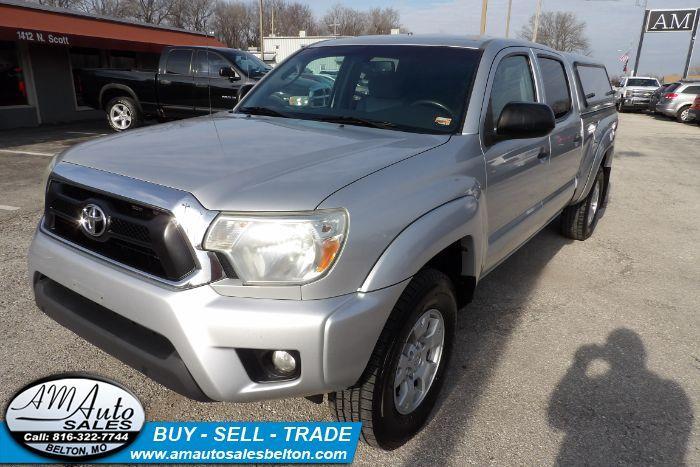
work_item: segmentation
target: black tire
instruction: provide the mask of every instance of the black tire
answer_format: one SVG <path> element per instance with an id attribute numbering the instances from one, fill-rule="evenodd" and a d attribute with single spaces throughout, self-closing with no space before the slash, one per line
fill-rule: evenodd
<path id="1" fill-rule="evenodd" d="M 686 105 L 680 109 L 679 110 L 676 115 L 676 120 L 680 123 L 688 123 L 693 120 L 692 119 L 692 118 L 689 114 L 688 110 L 690 109 L 690 105 Z M 685 119 L 683 116 L 685 112 Z"/>
<path id="2" fill-rule="evenodd" d="M 397 302 L 380 336 L 362 377 L 353 387 L 329 395 L 329 405 L 338 421 L 362 422 L 362 439 L 369 445 L 387 450 L 391 450 L 401 446 L 417 433 L 426 422 L 435 404 L 443 382 L 445 369 L 451 357 L 457 307 L 453 284 L 446 275 L 436 270 L 423 270 L 413 278 Z M 444 338 L 442 352 L 435 376 L 423 399 L 411 413 L 401 414 L 397 409 L 394 397 L 394 379 L 401 354 L 415 324 L 428 310 L 438 310 L 442 316 L 444 325 Z"/>
<path id="3" fill-rule="evenodd" d="M 606 178 L 602 167 L 598 172 L 589 192 L 585 199 L 575 205 L 567 206 L 563 211 L 561 215 L 561 233 L 566 237 L 578 240 L 584 240 L 590 237 L 594 230 L 598 222 L 605 197 L 606 187 Z M 590 219 L 591 209 L 595 209 Z"/>
<path id="4" fill-rule="evenodd" d="M 105 108 L 107 122 L 111 129 L 117 132 L 125 131 L 140 126 L 142 121 L 142 116 L 134 100 L 130 97 L 120 96 L 112 99 L 108 102 Z M 120 111 L 125 118 L 114 117 Z"/>

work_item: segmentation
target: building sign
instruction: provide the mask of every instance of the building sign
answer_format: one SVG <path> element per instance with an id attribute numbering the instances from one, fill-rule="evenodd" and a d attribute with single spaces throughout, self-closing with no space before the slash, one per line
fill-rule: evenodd
<path id="1" fill-rule="evenodd" d="M 695 23 L 698 9 L 681 9 L 679 10 L 649 10 L 648 20 L 646 26 L 646 32 L 664 32 L 691 31 Z"/>
<path id="2" fill-rule="evenodd" d="M 70 45 L 68 36 L 59 34 L 27 30 L 16 30 L 16 38 L 21 41 L 38 43 L 60 45 Z"/>

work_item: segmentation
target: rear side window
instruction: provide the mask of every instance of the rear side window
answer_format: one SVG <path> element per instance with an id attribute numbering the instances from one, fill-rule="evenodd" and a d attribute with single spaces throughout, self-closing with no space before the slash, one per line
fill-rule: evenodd
<path id="1" fill-rule="evenodd" d="M 581 88 L 583 92 L 584 101 L 587 107 L 591 107 L 600 104 L 608 102 L 612 102 L 613 94 L 609 79 L 605 68 L 601 66 L 576 64 L 576 68 Z"/>
<path id="2" fill-rule="evenodd" d="M 680 85 L 680 83 L 673 83 L 664 88 L 664 92 L 672 92 L 676 90 Z"/>
<path id="3" fill-rule="evenodd" d="M 682 91 L 683 94 L 700 94 L 700 85 L 696 85 L 698 86 L 689 86 L 683 90 Z"/>
<path id="4" fill-rule="evenodd" d="M 546 104 L 552 108 L 556 118 L 560 118 L 568 114 L 572 106 L 571 98 L 566 74 L 563 63 L 558 60 L 542 56 L 538 56 L 538 60 L 543 77 Z"/>
<path id="5" fill-rule="evenodd" d="M 179 49 L 181 50 L 174 50 L 169 52 L 166 64 L 166 73 L 171 74 L 190 75 L 190 62 L 192 54 L 192 50 Z"/>

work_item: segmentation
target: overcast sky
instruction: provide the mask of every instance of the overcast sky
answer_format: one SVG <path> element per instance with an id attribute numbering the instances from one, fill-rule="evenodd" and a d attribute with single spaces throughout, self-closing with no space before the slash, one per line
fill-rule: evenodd
<path id="1" fill-rule="evenodd" d="M 644 13 L 643 8 L 637 5 L 637 0 L 543 0 L 543 11 L 572 11 L 587 24 L 586 32 L 591 44 L 592 55 L 605 63 L 611 75 L 621 74 L 623 66 L 618 57 L 631 48 L 630 69 L 633 62 Z M 478 34 L 482 0 L 345 0 L 340 3 L 360 9 L 375 7 L 393 7 L 399 10 L 403 25 L 415 33 Z M 652 73 L 663 75 L 682 72 L 690 40 L 690 32 L 646 33 L 640 61 L 639 74 Z M 508 0 L 489 0 L 487 23 L 487 34 L 493 36 L 504 36 Z M 537 0 L 513 0 L 511 20 L 511 36 L 515 35 L 534 13 Z M 700 0 L 648 0 L 648 9 L 691 8 L 700 8 Z M 335 1 L 322 0 L 306 0 L 319 18 Z M 691 65 L 700 65 L 700 39 L 698 37 Z"/>

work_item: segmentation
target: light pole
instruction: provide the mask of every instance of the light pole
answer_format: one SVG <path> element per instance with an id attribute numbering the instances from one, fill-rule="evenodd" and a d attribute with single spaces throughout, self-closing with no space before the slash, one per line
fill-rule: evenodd
<path id="1" fill-rule="evenodd" d="M 481 25 L 480 23 L 480 35 L 485 35 L 486 29 L 487 10 L 488 6 L 488 0 L 482 0 Z"/>
<path id="2" fill-rule="evenodd" d="M 505 37 L 507 38 L 509 37 L 509 33 L 511 16 L 512 0 L 508 0 L 508 6 L 506 24 Z"/>
<path id="3" fill-rule="evenodd" d="M 533 28 L 533 31 L 532 42 L 536 42 L 537 40 L 538 31 L 541 8 L 542 0 L 538 0 L 536 10 Z"/>
<path id="4" fill-rule="evenodd" d="M 263 0 L 259 0 L 259 17 L 260 39 L 260 58 L 263 62 L 264 60 L 264 47 L 263 16 Z"/>

